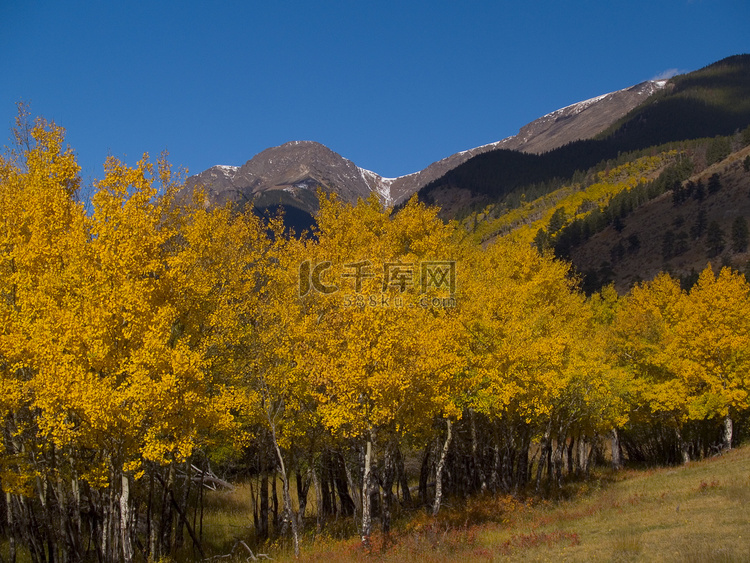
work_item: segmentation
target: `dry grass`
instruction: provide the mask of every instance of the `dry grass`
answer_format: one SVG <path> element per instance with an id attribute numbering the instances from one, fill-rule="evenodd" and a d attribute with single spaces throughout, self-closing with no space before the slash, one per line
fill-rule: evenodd
<path id="1" fill-rule="evenodd" d="M 302 543 L 302 560 L 332 563 L 364 559 L 387 561 L 443 562 L 452 561 L 610 561 L 719 562 L 750 561 L 750 445 L 718 457 L 682 467 L 620 472 L 616 475 L 604 474 L 595 480 L 577 485 L 567 501 L 520 501 L 510 497 L 489 497 L 455 501 L 436 519 L 421 513 L 405 516 L 394 524 L 394 532 L 386 539 L 375 533 L 370 553 L 364 553 L 352 528 L 348 539 L 335 539 L 346 530 L 314 536 L 309 530 Z M 204 533 L 235 526 L 233 518 L 242 518 L 241 509 L 233 500 L 228 515 L 221 515 L 221 524 L 209 520 Z M 282 542 L 263 547 L 276 560 L 293 561 L 287 544 Z M 251 512 L 244 515 L 244 526 L 252 520 Z M 211 520 L 222 513 L 211 511 Z"/>
<path id="2" fill-rule="evenodd" d="M 230 552 L 237 540 L 255 543 L 255 532 L 253 524 L 253 506 L 251 488 L 249 484 L 238 484 L 233 492 L 217 490 L 206 495 L 203 516 L 202 542 L 207 554 L 225 554 Z M 196 520 L 196 533 L 200 533 L 200 522 Z"/>
<path id="3" fill-rule="evenodd" d="M 524 524 L 540 532 L 560 531 L 576 534 L 580 541 L 575 545 L 560 543 L 540 549 L 517 550 L 509 560 L 605 561 L 750 561 L 750 448 L 745 447 L 721 457 L 677 468 L 624 472 L 610 485 L 572 501 L 534 510 L 532 518 Z M 485 544 L 494 546 L 514 530 L 496 529 L 479 539 Z"/>

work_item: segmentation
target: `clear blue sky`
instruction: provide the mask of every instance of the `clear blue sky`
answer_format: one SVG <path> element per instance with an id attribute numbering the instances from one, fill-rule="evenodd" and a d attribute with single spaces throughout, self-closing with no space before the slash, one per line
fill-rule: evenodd
<path id="1" fill-rule="evenodd" d="M 110 153 L 133 165 L 145 150 L 154 156 L 166 148 L 173 164 L 197 173 L 215 164 L 240 165 L 265 148 L 293 140 L 317 140 L 359 165 L 388 177 L 414 172 L 447 155 L 513 135 L 522 125 L 557 108 L 671 72 L 695 70 L 730 55 L 750 52 L 750 4 L 747 0 L 567 1 L 491 2 L 397 1 L 237 2 L 46 1 L 0 0 L 0 144 L 7 145 L 17 100 L 30 101 L 32 112 L 64 126 L 82 165 L 84 180 L 102 177 L 104 158 Z"/>

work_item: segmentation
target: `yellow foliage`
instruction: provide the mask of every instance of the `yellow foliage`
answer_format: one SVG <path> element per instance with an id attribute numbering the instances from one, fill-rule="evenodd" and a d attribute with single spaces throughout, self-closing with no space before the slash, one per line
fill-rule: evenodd
<path id="1" fill-rule="evenodd" d="M 375 197 L 355 206 L 343 205 L 332 197 L 321 200 L 317 240 L 308 241 L 300 258 L 315 264 L 330 262 L 326 284 L 338 284 L 341 290 L 328 294 L 313 291 L 299 299 L 303 315 L 296 362 L 310 373 L 312 389 L 323 424 L 345 435 L 362 435 L 374 428 L 390 428 L 399 432 L 416 432 L 429 426 L 435 415 L 459 416 L 453 380 L 463 364 L 455 349 L 459 328 L 452 307 L 436 307 L 433 303 L 452 305 L 456 298 L 447 287 L 422 287 L 423 276 L 422 265 L 429 262 L 454 263 L 460 256 L 459 246 L 453 242 L 454 229 L 438 220 L 435 209 L 429 209 L 413 200 L 396 214 L 382 208 Z M 397 271 L 403 275 L 395 281 L 389 275 Z"/>
<path id="2" fill-rule="evenodd" d="M 630 190 L 646 180 L 676 156 L 676 151 L 670 151 L 656 156 L 644 157 L 628 163 L 597 174 L 597 181 L 584 188 L 577 184 L 564 187 L 530 202 L 523 202 L 521 206 L 502 214 L 497 219 L 481 222 L 471 236 L 478 242 L 485 241 L 497 235 L 508 235 L 516 240 L 531 244 L 538 230 L 547 228 L 555 211 L 563 210 L 568 222 L 585 217 L 595 209 L 604 209 L 612 198 L 620 192 Z"/>
<path id="3" fill-rule="evenodd" d="M 716 277 L 710 265 L 701 273 L 697 283 L 686 298 L 676 336 L 679 352 L 679 365 L 690 396 L 689 411 L 690 417 L 696 419 L 726 416 L 730 410 L 734 413 L 745 411 L 749 407 L 750 373 L 750 286 L 743 275 L 724 267 Z"/>
<path id="4" fill-rule="evenodd" d="M 351 206 L 323 195 L 314 236 L 298 240 L 285 234 L 280 217 L 264 221 L 231 208 L 205 208 L 198 193 L 192 204 L 176 205 L 180 185 L 164 156 L 153 165 L 146 155 L 134 168 L 110 157 L 95 188 L 90 216 L 77 199 L 78 167 L 59 127 L 40 120 L 27 133 L 16 131 L 27 147 L 0 159 L 0 400 L 4 423 L 0 454 L 0 477 L 7 492 L 42 495 L 44 484 L 75 475 L 96 488 L 113 487 L 119 475 L 138 479 L 154 467 L 187 461 L 199 448 L 240 448 L 271 435 L 281 464 L 286 450 L 302 447 L 314 453 L 318 440 L 381 435 L 416 441 L 432 435 L 436 418 L 458 419 L 469 409 L 493 421 L 514 421 L 548 437 L 553 424 L 561 442 L 572 428 L 589 435 L 625 425 L 630 413 L 679 427 L 686 421 L 747 411 L 750 364 L 749 286 L 742 276 L 725 269 L 716 277 L 708 267 L 689 294 L 666 274 L 636 287 L 621 300 L 610 286 L 588 302 L 575 285 L 568 264 L 538 253 L 528 242 L 559 208 L 572 218 L 630 188 L 663 165 L 670 154 L 647 158 L 604 172 L 585 191 L 572 186 L 524 206 L 480 233 L 483 238 L 524 220 L 528 225 L 482 249 L 454 224 L 443 224 L 435 210 L 412 200 L 397 212 L 383 208 L 375 196 Z M 63 468 L 48 460 L 67 459 Z"/>

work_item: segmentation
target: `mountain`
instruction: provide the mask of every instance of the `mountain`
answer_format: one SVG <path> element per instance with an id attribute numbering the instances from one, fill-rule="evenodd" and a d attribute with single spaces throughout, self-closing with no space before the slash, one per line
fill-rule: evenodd
<path id="1" fill-rule="evenodd" d="M 657 80 L 644 82 L 626 89 L 595 97 L 552 112 L 522 127 L 518 134 L 491 145 L 493 149 L 516 150 L 529 153 L 540 154 L 553 150 L 575 141 L 593 138 L 615 122 L 643 103 L 651 96 L 666 87 L 668 80 Z"/>
<path id="2" fill-rule="evenodd" d="M 396 178 L 385 178 L 374 172 L 362 168 L 321 144 L 310 141 L 295 141 L 264 150 L 240 167 L 218 165 L 188 178 L 186 195 L 198 186 L 203 186 L 210 204 L 221 205 L 231 200 L 243 205 L 251 201 L 257 210 L 280 205 L 312 214 L 317 210 L 316 190 L 319 185 L 326 191 L 335 191 L 344 201 L 352 202 L 376 192 L 385 205 L 398 205 L 420 190 L 476 156 L 502 149 L 535 154 L 548 151 L 580 139 L 589 139 L 604 130 L 652 95 L 665 87 L 667 81 L 648 81 L 623 90 L 606 94 L 568 106 L 546 115 L 522 127 L 518 134 L 500 141 L 460 152 L 438 161 L 421 171 Z"/>
<path id="3" fill-rule="evenodd" d="M 464 216 L 474 210 L 500 203 L 515 205 L 522 196 L 557 189 L 562 181 L 570 180 L 574 175 L 611 160 L 627 158 L 629 154 L 665 144 L 729 134 L 750 125 L 750 55 L 740 55 L 725 59 L 694 72 L 654 84 L 653 90 L 644 100 L 591 138 L 574 141 L 539 154 L 520 153 L 516 150 L 504 150 L 515 145 L 510 142 L 493 150 L 480 154 L 453 168 L 419 190 L 421 200 L 442 207 L 444 217 Z M 544 133 L 550 140 L 554 138 L 556 127 L 570 129 L 566 122 L 577 125 L 582 123 L 588 104 L 594 108 L 603 101 L 595 99 L 560 110 L 537 121 L 554 123 Z M 519 135 L 515 146 L 534 146 L 541 137 Z M 566 116 L 565 109 L 575 117 L 574 121 Z M 532 130 L 539 125 L 530 124 L 526 129 Z"/>
<path id="4" fill-rule="evenodd" d="M 346 201 L 355 201 L 359 198 L 365 198 L 378 187 L 369 182 L 365 172 L 350 161 L 319 143 L 308 141 L 295 141 L 264 150 L 240 167 L 218 165 L 187 179 L 187 187 L 203 186 L 211 203 L 221 205 L 230 200 L 243 204 L 253 201 L 258 205 L 278 203 L 298 205 L 303 208 L 314 208 L 316 201 L 315 191 L 318 186 L 335 190 Z"/>
<path id="5" fill-rule="evenodd" d="M 693 72 L 677 76 L 668 81 L 666 88 L 640 105 L 601 133 L 597 138 L 616 144 L 622 150 L 629 150 L 681 140 L 727 135 L 750 124 L 750 55 L 735 55 Z"/>
<path id="6" fill-rule="evenodd" d="M 208 205 L 231 201 L 250 205 L 257 214 L 283 206 L 287 222 L 300 230 L 314 224 L 318 186 L 350 203 L 375 193 L 386 205 L 398 206 L 416 192 L 422 201 L 439 206 L 444 219 L 457 219 L 478 242 L 507 234 L 552 251 L 573 263 L 586 291 L 593 291 L 612 281 L 623 292 L 639 279 L 649 279 L 663 269 L 679 275 L 687 286 L 708 261 L 750 269 L 747 244 L 738 251 L 734 231 L 750 222 L 750 55 L 738 55 L 670 80 L 649 81 L 559 109 L 522 127 L 517 135 L 443 158 L 419 172 L 390 179 L 362 168 L 317 142 L 298 141 L 267 149 L 239 167 L 217 166 L 189 178 L 182 196 L 187 198 L 195 187 L 204 186 Z"/>

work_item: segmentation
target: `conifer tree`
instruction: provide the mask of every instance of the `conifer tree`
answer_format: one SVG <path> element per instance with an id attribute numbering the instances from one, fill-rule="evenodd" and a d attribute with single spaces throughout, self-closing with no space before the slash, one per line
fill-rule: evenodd
<path id="1" fill-rule="evenodd" d="M 745 252 L 748 247 L 748 240 L 749 234 L 747 220 L 743 217 L 740 216 L 735 219 L 732 225 L 732 250 L 737 253 Z"/>
<path id="2" fill-rule="evenodd" d="M 717 221 L 712 221 L 708 226 L 706 243 L 707 253 L 709 257 L 715 257 L 721 254 L 725 248 L 725 236 L 723 231 Z"/>

